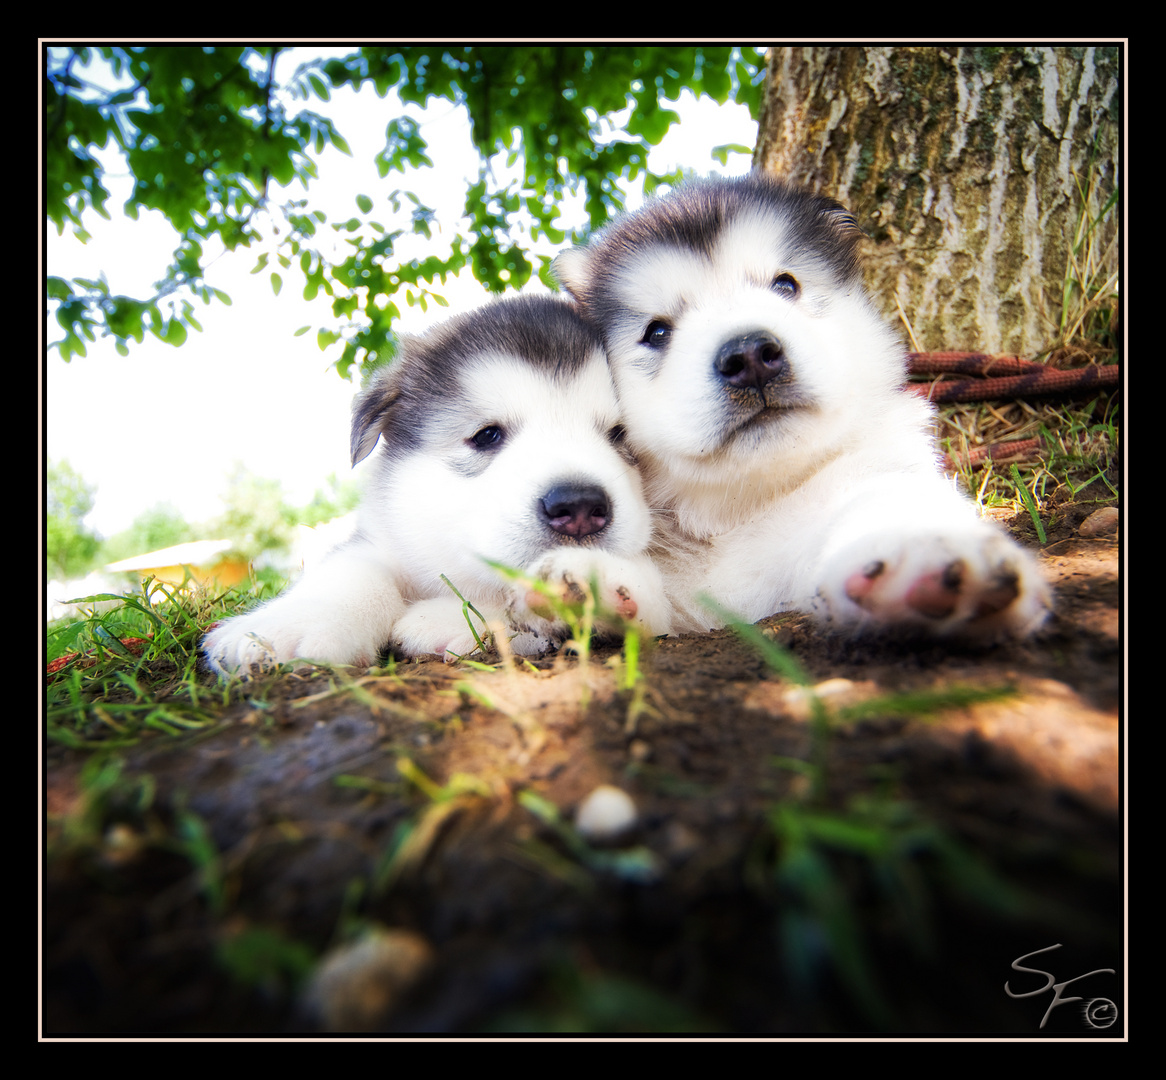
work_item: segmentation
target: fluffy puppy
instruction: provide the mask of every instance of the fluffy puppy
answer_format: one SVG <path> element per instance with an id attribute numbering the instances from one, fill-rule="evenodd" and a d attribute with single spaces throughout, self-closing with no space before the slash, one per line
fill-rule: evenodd
<path id="1" fill-rule="evenodd" d="M 904 348 L 873 308 L 861 281 L 858 246 L 862 233 L 839 204 L 757 174 L 744 178 L 694 181 L 614 222 L 588 244 L 559 255 L 554 271 L 585 317 L 600 330 L 614 376 L 628 444 L 638 459 L 651 507 L 665 511 L 670 530 L 656 552 L 681 630 L 702 629 L 720 623 L 696 597 L 703 594 L 750 621 L 790 609 L 811 612 L 840 629 L 910 628 L 934 635 L 1026 634 L 1043 622 L 1049 607 L 1049 591 L 1032 556 L 976 511 L 942 474 L 933 438 L 931 406 L 905 390 Z"/>
<path id="2" fill-rule="evenodd" d="M 251 612 L 223 621 L 203 641 L 211 667 L 224 674 L 253 674 L 297 657 L 366 667 L 389 644 L 402 656 L 436 654 L 450 658 L 474 651 L 475 643 L 462 606 L 442 576 L 491 621 L 507 625 L 514 651 L 527 656 L 555 648 L 569 632 L 537 595 L 500 574 L 491 561 L 525 572 L 566 595 L 577 595 L 591 580 L 599 583 L 599 603 L 654 635 L 670 631 L 670 613 L 659 574 L 646 555 L 652 524 L 637 471 L 624 444 L 612 380 L 597 336 L 563 300 L 549 296 L 503 300 L 447 322 L 423 337 L 404 341 L 399 356 L 354 401 L 350 448 L 354 465 L 380 446 L 368 475 L 355 534 L 283 595 Z"/>

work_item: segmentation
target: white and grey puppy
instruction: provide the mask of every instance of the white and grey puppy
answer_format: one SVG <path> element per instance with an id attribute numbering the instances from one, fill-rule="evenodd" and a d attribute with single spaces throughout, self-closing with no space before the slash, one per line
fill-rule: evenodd
<path id="1" fill-rule="evenodd" d="M 367 666 L 388 643 L 401 655 L 464 655 L 475 649 L 460 601 L 442 580 L 442 574 L 488 618 L 508 625 L 514 651 L 528 656 L 556 647 L 568 633 L 523 586 L 508 583 L 486 560 L 517 568 L 568 594 L 597 579 L 603 605 L 639 623 L 650 635 L 670 632 L 670 614 L 659 573 L 646 556 L 652 526 L 640 480 L 623 440 L 614 388 L 598 337 L 563 300 L 551 297 L 522 297 L 498 302 L 444 323 L 423 337 L 405 340 L 399 356 L 354 401 L 350 448 L 354 465 L 382 444 L 367 479 L 355 534 L 283 595 L 249 613 L 224 621 L 204 639 L 204 653 L 218 672 L 250 674 L 296 658 Z"/>
<path id="2" fill-rule="evenodd" d="M 903 389 L 906 353 L 873 308 L 861 281 L 858 246 L 862 233 L 841 205 L 757 174 L 745 178 L 693 181 L 613 223 L 588 244 L 559 255 L 554 271 L 586 317 L 600 329 L 615 379 L 628 443 L 638 458 L 651 506 L 670 512 L 671 532 L 658 556 L 678 611 L 675 630 L 700 630 L 718 622 L 695 598 L 702 593 L 751 621 L 787 609 L 810 611 L 840 628 L 911 626 L 939 635 L 1025 634 L 1043 622 L 1050 593 L 1033 558 L 956 493 L 939 468 L 929 405 Z"/>

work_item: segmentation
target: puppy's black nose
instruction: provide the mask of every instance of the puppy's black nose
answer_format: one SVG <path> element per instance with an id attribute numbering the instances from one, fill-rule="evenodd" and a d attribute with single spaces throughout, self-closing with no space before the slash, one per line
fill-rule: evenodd
<path id="1" fill-rule="evenodd" d="M 721 347 L 715 359 L 715 368 L 722 379 L 732 387 L 763 389 L 766 384 L 787 374 L 788 367 L 781 342 L 766 331 L 754 331 L 726 341 Z"/>
<path id="2" fill-rule="evenodd" d="M 593 535 L 606 528 L 611 518 L 610 501 L 606 492 L 600 487 L 593 485 L 565 483 L 553 486 L 539 501 L 538 508 L 543 519 L 554 531 L 563 535 L 577 538 Z"/>

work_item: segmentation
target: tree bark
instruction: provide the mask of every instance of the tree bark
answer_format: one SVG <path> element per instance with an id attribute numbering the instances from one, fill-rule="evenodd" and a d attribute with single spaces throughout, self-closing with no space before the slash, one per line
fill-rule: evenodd
<path id="1" fill-rule="evenodd" d="M 1119 174 L 1120 53 L 1117 46 L 1052 48 L 818 47 L 772 49 L 754 166 L 834 197 L 849 208 L 868 235 L 868 283 L 887 317 L 898 320 L 900 305 L 921 349 L 981 350 L 1035 356 L 1064 341 L 1074 322 L 1061 316 L 1081 301 L 1065 279 L 1089 275 L 1088 291 L 1109 280 L 1110 304 L 1116 295 L 1118 209 L 1114 208 L 1078 243 L 1082 222 L 1096 219 L 1117 187 Z"/>

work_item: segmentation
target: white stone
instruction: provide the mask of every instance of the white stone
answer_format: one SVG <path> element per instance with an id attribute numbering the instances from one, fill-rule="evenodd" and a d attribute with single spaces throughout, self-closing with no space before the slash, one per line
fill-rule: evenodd
<path id="1" fill-rule="evenodd" d="M 1088 538 L 1104 535 L 1115 531 L 1119 523 L 1119 510 L 1115 507 L 1104 507 L 1090 514 L 1079 526 L 1079 535 Z"/>
<path id="2" fill-rule="evenodd" d="M 634 802 L 624 791 L 611 785 L 599 785 L 581 803 L 576 812 L 575 822 L 577 830 L 587 839 L 604 839 L 614 837 L 628 830 L 637 820 L 637 812 Z"/>

